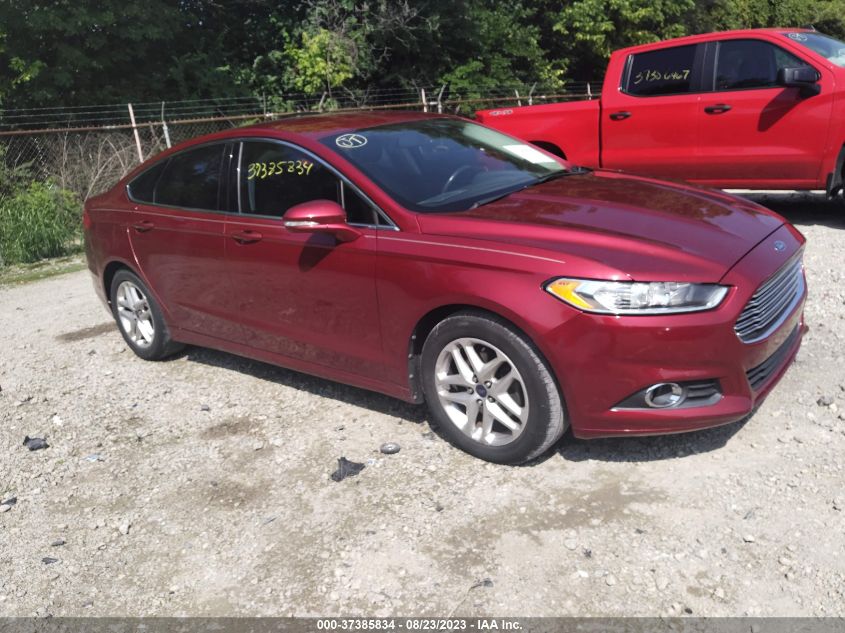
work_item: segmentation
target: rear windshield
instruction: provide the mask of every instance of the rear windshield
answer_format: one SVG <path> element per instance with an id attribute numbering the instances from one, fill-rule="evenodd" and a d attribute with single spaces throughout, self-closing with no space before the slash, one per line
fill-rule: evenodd
<path id="1" fill-rule="evenodd" d="M 845 43 L 833 38 L 819 33 L 801 32 L 790 32 L 782 34 L 790 39 L 806 47 L 829 60 L 831 62 L 841 67 L 845 67 Z"/>
<path id="2" fill-rule="evenodd" d="M 374 127 L 322 138 L 321 143 L 344 157 L 405 208 L 424 213 L 467 210 L 487 199 L 529 186 L 558 172 L 567 171 L 563 163 L 552 156 L 526 143 L 466 120 L 447 118 L 433 118 Z"/>

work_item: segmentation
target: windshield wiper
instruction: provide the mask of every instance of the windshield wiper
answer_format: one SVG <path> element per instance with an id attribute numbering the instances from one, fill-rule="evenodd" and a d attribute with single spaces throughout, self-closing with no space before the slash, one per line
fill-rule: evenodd
<path id="1" fill-rule="evenodd" d="M 568 169 L 552 172 L 540 177 L 529 185 L 527 186 L 532 186 L 540 184 L 566 176 L 577 175 L 582 175 L 591 171 L 589 168 L 578 166 Z"/>
<path id="2" fill-rule="evenodd" d="M 516 189 L 500 194 L 481 199 L 472 204 L 469 208 L 471 210 L 485 205 L 501 199 L 523 190 L 529 187 L 535 183 L 531 183 L 526 185 L 521 186 Z"/>
<path id="3" fill-rule="evenodd" d="M 568 170 L 562 170 L 549 173 L 515 189 L 507 192 L 479 200 L 472 205 L 469 209 L 474 209 L 496 201 L 534 186 L 540 184 L 566 176 L 583 174 L 589 172 L 589 168 L 575 167 Z"/>

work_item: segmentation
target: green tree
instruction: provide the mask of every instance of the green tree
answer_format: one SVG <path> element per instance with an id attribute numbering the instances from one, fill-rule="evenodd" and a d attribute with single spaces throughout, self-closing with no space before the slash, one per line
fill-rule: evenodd
<path id="1" fill-rule="evenodd" d="M 285 49 L 285 57 L 291 62 L 290 83 L 294 88 L 309 93 L 316 93 L 325 90 L 331 96 L 333 88 L 340 86 L 355 76 L 359 45 L 350 37 L 340 37 L 322 27 L 312 31 L 302 31 L 299 45 L 291 43 Z"/>
<path id="2" fill-rule="evenodd" d="M 813 25 L 821 31 L 838 38 L 845 38 L 845 2 L 841 0 L 747 0 L 707 0 L 696 4 L 696 8 L 690 20 L 690 31 L 696 33 L 730 29 L 768 27 L 791 27 Z"/>
<path id="3" fill-rule="evenodd" d="M 36 77 L 43 68 L 43 63 L 37 61 L 29 63 L 17 56 L 7 57 L 8 72 L 4 74 L 0 74 L 0 105 L 2 105 L 5 95 L 21 85 Z M 4 59 L 6 34 L 2 29 L 2 24 L 0 24 L 0 59 Z"/>
<path id="4" fill-rule="evenodd" d="M 119 0 L 99 0 L 95 3 L 66 0 L 0 0 L 0 21 L 6 33 L 4 50 L 0 51 L 0 82 L 8 87 L 6 101 L 18 107 L 52 105 L 84 105 L 130 101 L 222 96 L 233 91 L 231 76 L 225 68 L 226 59 L 245 56 L 235 41 L 247 39 L 244 31 L 255 23 L 255 14 L 263 4 L 243 0 L 219 4 L 210 0 L 147 0 L 142 3 Z M 240 13 L 253 21 L 244 23 Z M 238 25 L 237 30 L 226 25 Z"/>
<path id="5" fill-rule="evenodd" d="M 601 72 L 611 52 L 620 48 L 684 35 L 688 33 L 687 17 L 694 8 L 694 0 L 575 0 L 558 11 L 554 29 L 563 40 L 561 53 L 577 79 L 593 79 Z"/>
<path id="6" fill-rule="evenodd" d="M 488 0 L 476 0 L 467 7 L 470 24 L 465 36 L 464 56 L 468 58 L 443 74 L 442 80 L 459 93 L 471 93 L 474 88 L 495 88 L 514 84 L 539 82 L 545 85 L 557 85 L 563 77 L 566 64 L 564 60 L 551 60 L 540 44 L 540 29 L 537 25 L 537 12 L 525 2 L 513 2 L 506 13 L 499 3 Z"/>
<path id="7" fill-rule="evenodd" d="M 687 34 L 746 27 L 815 25 L 819 30 L 845 39 L 845 0 L 512 0 L 505 4 L 488 0 L 292 0 L 279 3 L 268 0 L 171 0 L 74 2 L 70 0 L 0 0 L 0 100 L 6 108 L 80 105 L 256 95 L 277 96 L 293 92 L 346 94 L 346 89 L 403 88 L 448 84 L 453 94 L 470 95 L 483 89 L 537 81 L 552 85 L 566 80 L 599 80 L 610 53 L 618 48 Z"/>

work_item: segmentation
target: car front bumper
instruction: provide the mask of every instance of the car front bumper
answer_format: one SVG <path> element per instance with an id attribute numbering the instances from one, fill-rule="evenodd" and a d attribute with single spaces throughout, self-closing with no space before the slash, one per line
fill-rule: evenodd
<path id="1" fill-rule="evenodd" d="M 565 397 L 573 435 L 580 438 L 678 433 L 721 425 L 745 418 L 758 407 L 785 373 L 797 353 L 807 328 L 802 318 L 806 297 L 805 283 L 798 299 L 778 320 L 776 329 L 761 340 L 750 344 L 741 341 L 733 326 L 757 289 L 801 249 L 801 238 L 794 229 L 784 226 L 750 252 L 720 282 L 732 288 L 718 309 L 705 312 L 665 316 L 625 317 L 584 314 L 568 321 L 559 331 L 549 333 L 555 369 Z M 657 383 L 697 383 L 714 382 L 721 394 L 698 406 L 691 401 L 678 408 L 656 408 L 619 406 L 635 394 Z M 785 243 L 788 247 L 777 253 L 770 245 L 775 240 Z"/>

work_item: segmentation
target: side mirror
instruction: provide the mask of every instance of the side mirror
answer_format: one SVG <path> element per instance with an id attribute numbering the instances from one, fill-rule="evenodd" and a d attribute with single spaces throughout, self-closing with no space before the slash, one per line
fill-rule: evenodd
<path id="1" fill-rule="evenodd" d="M 812 68 L 805 65 L 800 67 L 782 68 L 778 70 L 777 81 L 778 85 L 786 87 L 795 87 L 800 88 L 802 96 L 812 96 L 820 93 L 821 88 L 817 83 L 819 76 L 817 72 Z"/>
<path id="2" fill-rule="evenodd" d="M 348 225 L 345 211 L 337 202 L 326 200 L 315 200 L 296 205 L 287 210 L 283 217 L 284 227 L 293 232 L 304 233 L 322 233 L 334 235 L 339 242 L 348 242 L 357 239 L 361 234 L 358 230 Z"/>

